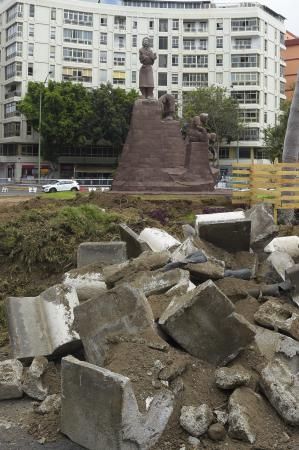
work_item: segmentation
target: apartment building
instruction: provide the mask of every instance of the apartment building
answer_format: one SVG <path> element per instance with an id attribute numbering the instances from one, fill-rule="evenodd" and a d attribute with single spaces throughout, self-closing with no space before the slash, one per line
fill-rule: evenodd
<path id="1" fill-rule="evenodd" d="M 240 140 L 220 149 L 220 164 L 224 173 L 228 171 L 232 161 L 254 159 L 263 162 L 262 138 L 264 126 L 275 123 L 279 111 L 280 101 L 285 98 L 284 62 L 281 58 L 285 35 L 284 18 L 270 9 L 256 2 L 248 2 L 219 4 L 211 1 L 169 0 L 123 0 L 120 5 L 100 4 L 94 1 L 72 0 L 1 0 L 0 5 L 1 49 L 0 144 L 0 178 L 13 177 L 17 178 L 36 177 L 37 169 L 38 137 L 25 117 L 18 115 L 17 104 L 24 95 L 29 81 L 44 81 L 48 73 L 53 80 L 79 82 L 91 89 L 108 82 L 126 89 L 138 88 L 138 74 L 139 68 L 138 53 L 143 37 L 149 36 L 158 58 L 154 66 L 155 96 L 168 92 L 176 97 L 179 105 L 183 102 L 184 94 L 200 86 L 224 85 L 241 106 L 241 116 L 246 126 Z M 115 167 L 117 156 L 110 149 L 92 148 L 65 149 L 59 160 L 61 173 L 65 176 L 105 176 Z M 49 175 L 49 166 L 46 162 L 42 167 L 42 174 Z"/>
<path id="2" fill-rule="evenodd" d="M 282 56 L 285 62 L 286 66 L 285 70 L 286 88 L 286 95 L 289 101 L 293 98 L 294 89 L 297 77 L 297 73 L 299 69 L 299 37 L 288 31 L 286 32 L 285 43 L 286 49 L 282 52 Z"/>

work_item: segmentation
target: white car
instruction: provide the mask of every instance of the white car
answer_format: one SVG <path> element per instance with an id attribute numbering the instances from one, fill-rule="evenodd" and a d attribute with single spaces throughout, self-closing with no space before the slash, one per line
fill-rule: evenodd
<path id="1" fill-rule="evenodd" d="M 80 190 L 80 186 L 77 181 L 73 180 L 63 180 L 59 179 L 61 180 L 51 180 L 49 184 L 45 185 L 42 186 L 42 191 L 46 193 L 60 192 L 63 191 L 78 191 Z"/>

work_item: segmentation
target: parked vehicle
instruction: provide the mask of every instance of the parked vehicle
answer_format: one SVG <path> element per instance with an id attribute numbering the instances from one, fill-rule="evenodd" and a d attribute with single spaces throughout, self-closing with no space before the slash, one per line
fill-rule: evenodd
<path id="1" fill-rule="evenodd" d="M 42 191 L 46 193 L 60 192 L 63 191 L 78 191 L 80 190 L 80 186 L 78 182 L 74 180 L 64 180 L 58 179 L 60 180 L 52 180 L 47 184 L 42 186 Z"/>

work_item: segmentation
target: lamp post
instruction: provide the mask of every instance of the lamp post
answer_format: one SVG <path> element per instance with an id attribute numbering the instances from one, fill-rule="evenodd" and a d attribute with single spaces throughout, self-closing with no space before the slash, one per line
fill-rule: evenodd
<path id="1" fill-rule="evenodd" d="M 40 185 L 41 171 L 41 133 L 42 113 L 42 89 L 40 89 L 39 104 L 39 133 L 38 152 L 38 185 Z M 53 74 L 52 73 L 52 71 L 49 71 L 43 83 L 43 85 L 45 85 L 48 79 L 49 75 Z"/>

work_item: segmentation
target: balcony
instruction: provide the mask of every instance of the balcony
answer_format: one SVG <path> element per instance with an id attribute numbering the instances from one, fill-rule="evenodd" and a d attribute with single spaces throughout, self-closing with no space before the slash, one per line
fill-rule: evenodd
<path id="1" fill-rule="evenodd" d="M 5 93 L 5 99 L 9 99 L 13 97 L 21 97 L 21 91 L 9 91 Z"/>

